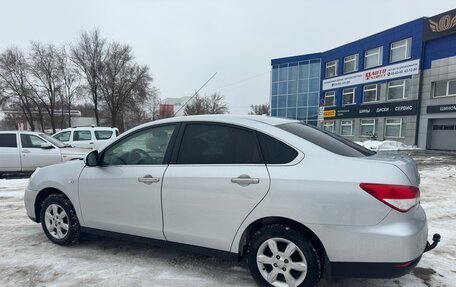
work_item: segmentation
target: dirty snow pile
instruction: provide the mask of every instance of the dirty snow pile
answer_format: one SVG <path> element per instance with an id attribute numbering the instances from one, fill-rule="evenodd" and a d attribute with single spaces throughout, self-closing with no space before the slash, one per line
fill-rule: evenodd
<path id="1" fill-rule="evenodd" d="M 26 217 L 23 200 L 23 192 L 27 183 L 26 179 L 0 180 L 0 287 L 35 286 L 58 287 L 95 286 L 110 286 L 114 287 L 133 286 L 171 286 L 175 287 L 194 286 L 202 287 L 227 286 L 250 287 L 257 286 L 243 263 L 229 262 L 220 259 L 113 239 L 90 236 L 83 239 L 79 245 L 68 247 L 63 247 L 51 243 L 44 235 L 39 224 L 35 224 Z M 401 287 L 456 286 L 456 208 L 456 165 L 444 163 L 420 165 L 421 179 L 421 200 L 428 216 L 430 234 L 437 232 L 442 235 L 442 242 L 435 250 L 424 254 L 418 266 L 411 274 L 395 279 L 339 279 L 331 283 L 323 281 L 319 287 Z"/>
<path id="2" fill-rule="evenodd" d="M 396 141 L 388 140 L 381 141 L 369 140 L 365 140 L 367 141 L 357 142 L 356 143 L 365 147 L 372 150 L 413 150 L 420 149 L 415 146 L 410 146 L 400 142 Z"/>

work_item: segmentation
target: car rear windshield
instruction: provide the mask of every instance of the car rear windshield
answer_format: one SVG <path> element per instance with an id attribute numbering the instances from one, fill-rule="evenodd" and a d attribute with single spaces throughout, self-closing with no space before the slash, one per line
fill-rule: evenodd
<path id="1" fill-rule="evenodd" d="M 279 125 L 277 127 L 282 129 L 302 138 L 319 146 L 327 150 L 340 155 L 352 157 L 363 157 L 370 156 L 375 154 L 375 152 L 363 147 L 364 146 L 359 145 L 354 142 L 343 137 L 327 131 L 302 123 L 289 123 L 285 124 Z"/>

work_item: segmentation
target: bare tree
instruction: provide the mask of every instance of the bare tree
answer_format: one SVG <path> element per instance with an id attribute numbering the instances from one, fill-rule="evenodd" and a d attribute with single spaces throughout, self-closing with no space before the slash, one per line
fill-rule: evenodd
<path id="1" fill-rule="evenodd" d="M 73 103 L 77 98 L 80 94 L 82 89 L 81 83 L 81 79 L 78 73 L 74 64 L 69 59 L 65 46 L 63 46 L 59 55 L 58 61 L 59 63 L 59 68 L 62 78 L 61 101 L 63 110 L 63 105 L 67 106 L 68 125 L 71 127 L 72 126 L 71 119 L 71 108 Z"/>
<path id="2" fill-rule="evenodd" d="M 116 42 L 111 42 L 108 47 L 103 62 L 103 68 L 100 74 L 100 86 L 103 98 L 110 113 L 110 117 L 111 125 L 123 130 L 124 126 L 119 124 L 123 122 L 123 116 L 128 103 L 133 99 L 136 102 L 140 103 L 147 98 L 147 91 L 151 84 L 152 80 L 148 66 L 142 66 L 135 63 L 131 47 L 128 45 L 121 44 Z"/>
<path id="3" fill-rule="evenodd" d="M 269 104 L 261 104 L 257 105 L 251 105 L 251 111 L 248 113 L 251 115 L 265 115 L 269 116 L 270 114 L 270 108 Z"/>
<path id="4" fill-rule="evenodd" d="M 32 76 L 30 84 L 35 95 L 41 105 L 46 111 L 48 113 L 53 133 L 56 133 L 56 120 L 55 113 L 56 105 L 58 100 L 62 82 L 62 75 L 59 66 L 59 62 L 60 54 L 57 48 L 53 44 L 44 45 L 38 42 L 32 42 L 30 57 L 30 62 L 29 69 Z"/>
<path id="5" fill-rule="evenodd" d="M 91 98 L 94 108 L 94 112 L 97 125 L 99 125 L 100 121 L 99 113 L 98 109 L 100 100 L 99 91 L 99 87 L 100 75 L 102 67 L 102 61 L 105 54 L 105 46 L 106 40 L 100 36 L 100 30 L 96 29 L 91 32 L 82 31 L 76 44 L 71 46 L 71 59 L 77 66 L 82 75 L 85 79 L 90 89 Z"/>
<path id="6" fill-rule="evenodd" d="M 32 109 L 39 106 L 32 96 L 31 89 L 28 79 L 28 64 L 22 51 L 16 47 L 6 49 L 3 53 L 0 54 L 0 79 L 3 89 L 3 97 L 11 99 L 18 104 L 30 126 L 31 130 L 34 131 L 35 127 Z"/>
<path id="7" fill-rule="evenodd" d="M 187 105 L 184 109 L 184 115 L 190 115 L 211 114 L 224 114 L 229 112 L 227 105 L 224 100 L 224 96 L 217 93 L 211 94 L 213 95 L 203 97 L 196 95 Z"/>

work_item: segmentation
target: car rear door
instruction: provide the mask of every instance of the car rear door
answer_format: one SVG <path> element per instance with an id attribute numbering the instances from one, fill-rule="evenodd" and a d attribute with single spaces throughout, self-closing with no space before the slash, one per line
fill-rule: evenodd
<path id="1" fill-rule="evenodd" d="M 27 134 L 21 133 L 20 136 L 21 148 L 21 152 L 22 170 L 27 171 L 32 171 L 38 167 L 42 167 L 58 163 L 62 161 L 60 150 L 49 143 L 42 138 L 36 135 L 31 134 Z M 41 148 L 41 143 L 47 143 L 51 145 L 51 148 Z"/>
<path id="2" fill-rule="evenodd" d="M 165 173 L 163 185 L 163 202 L 164 232 L 167 240 L 177 242 L 223 250 L 229 250 L 233 238 L 241 223 L 266 194 L 270 185 L 269 175 L 262 159 L 255 132 L 235 126 L 210 123 L 188 123 L 181 130 L 179 150 L 175 150 L 172 161 Z"/>
<path id="3" fill-rule="evenodd" d="M 158 239 L 163 239 L 161 195 L 162 180 L 169 161 L 173 139 L 178 125 L 166 125 L 147 128 L 124 137 L 105 149 L 100 156 L 100 165 L 95 167 L 84 167 L 79 179 L 79 196 L 83 222 L 86 227 Z"/>
<path id="4" fill-rule="evenodd" d="M 17 133 L 0 133 L 0 172 L 9 171 L 21 171 L 21 162 L 18 143 L 17 140 Z"/>
<path id="5" fill-rule="evenodd" d="M 93 148 L 94 146 L 94 137 L 91 131 L 91 130 L 86 129 L 88 130 L 73 130 L 72 138 L 72 142 L 71 145 L 75 147 L 86 148 Z"/>

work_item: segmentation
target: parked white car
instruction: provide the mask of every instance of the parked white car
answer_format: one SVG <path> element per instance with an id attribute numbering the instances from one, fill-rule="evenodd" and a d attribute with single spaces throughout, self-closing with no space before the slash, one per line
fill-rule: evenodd
<path id="1" fill-rule="evenodd" d="M 28 217 L 37 222 L 41 222 L 44 233 L 54 243 L 64 245 L 76 244 L 83 232 L 141 240 L 162 246 L 179 248 L 237 259 L 245 258 L 252 274 L 260 286 L 314 287 L 324 273 L 335 276 L 370 277 L 395 277 L 404 275 L 415 267 L 423 254 L 436 246 L 440 236 L 435 235 L 433 245 L 427 242 L 428 230 L 425 212 L 420 204 L 419 176 L 415 162 L 407 156 L 378 154 L 339 136 L 296 121 L 260 116 L 219 116 L 194 116 L 165 119 L 142 125 L 125 133 L 104 149 L 91 151 L 83 161 L 76 161 L 40 169 L 31 176 L 24 198 Z"/>
<path id="2" fill-rule="evenodd" d="M 119 134 L 119 130 L 117 128 L 105 127 L 86 126 L 82 127 L 75 127 L 64 129 L 57 133 L 51 136 L 60 141 L 73 147 L 87 148 L 98 149 L 113 141 Z"/>
<path id="3" fill-rule="evenodd" d="M 4 173 L 31 172 L 38 167 L 42 167 L 77 158 L 83 158 L 91 149 L 80 149 L 70 148 L 59 141 L 43 133 L 22 131 L 0 131 L 0 175 Z"/>

